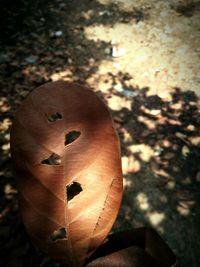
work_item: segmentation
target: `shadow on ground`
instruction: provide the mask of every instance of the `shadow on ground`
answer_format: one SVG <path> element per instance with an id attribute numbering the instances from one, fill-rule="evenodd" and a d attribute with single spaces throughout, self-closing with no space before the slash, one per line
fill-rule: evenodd
<path id="1" fill-rule="evenodd" d="M 116 224 L 116 229 L 121 229 L 132 226 L 139 227 L 144 224 L 155 227 L 165 238 L 179 257 L 183 266 L 197 263 L 198 253 L 194 248 L 193 239 L 199 248 L 199 240 L 194 238 L 199 230 L 198 226 L 200 213 L 199 212 L 200 190 L 199 192 L 199 162 L 200 154 L 199 139 L 200 116 L 197 96 L 191 91 L 182 92 L 179 88 L 174 88 L 170 101 L 165 101 L 156 95 L 148 95 L 148 88 L 141 89 L 135 88 L 129 88 L 124 85 L 124 91 L 120 93 L 121 98 L 125 97 L 123 93 L 135 95 L 134 97 L 129 97 L 131 104 L 131 109 L 124 108 L 118 111 L 113 111 L 114 117 L 122 143 L 122 162 L 125 175 L 125 187 L 124 198 L 118 221 Z"/>

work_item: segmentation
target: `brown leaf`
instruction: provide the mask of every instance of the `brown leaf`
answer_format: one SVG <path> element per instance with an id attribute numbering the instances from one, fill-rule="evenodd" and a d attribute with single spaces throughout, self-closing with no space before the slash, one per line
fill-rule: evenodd
<path id="1" fill-rule="evenodd" d="M 53 258 L 71 266 L 82 266 L 87 258 L 103 243 L 115 220 L 121 202 L 122 192 L 122 178 L 119 143 L 108 108 L 91 90 L 76 84 L 58 81 L 41 86 L 32 92 L 26 99 L 19 110 L 11 132 L 11 152 L 17 175 L 17 180 L 19 192 L 19 202 L 24 223 L 29 234 L 38 246 Z"/>

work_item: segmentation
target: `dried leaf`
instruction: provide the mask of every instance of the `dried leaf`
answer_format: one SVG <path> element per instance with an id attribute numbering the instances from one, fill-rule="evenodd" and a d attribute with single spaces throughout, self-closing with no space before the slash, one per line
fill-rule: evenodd
<path id="1" fill-rule="evenodd" d="M 19 202 L 24 223 L 29 234 L 38 246 L 53 258 L 65 263 L 69 266 L 82 266 L 87 258 L 103 243 L 115 220 L 121 202 L 122 192 L 122 178 L 119 143 L 109 111 L 104 103 L 90 90 L 82 86 L 61 81 L 46 84 L 33 91 L 26 99 L 19 110 L 11 132 L 11 152 L 17 175 L 17 180 L 19 192 Z"/>

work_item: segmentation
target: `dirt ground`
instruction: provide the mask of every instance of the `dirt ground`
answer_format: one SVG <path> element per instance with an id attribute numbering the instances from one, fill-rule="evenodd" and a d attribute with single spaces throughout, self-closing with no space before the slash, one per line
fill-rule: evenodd
<path id="1" fill-rule="evenodd" d="M 46 257 L 33 246 L 26 234 L 18 212 L 17 191 L 9 151 L 9 130 L 18 107 L 27 94 L 36 87 L 46 82 L 60 80 L 74 81 L 89 86 L 104 98 L 111 110 L 120 137 L 124 180 L 124 196 L 118 218 L 113 228 L 116 231 L 143 226 L 150 226 L 156 229 L 176 254 L 182 267 L 200 267 L 199 253 L 200 249 L 200 116 L 199 102 L 200 86 L 200 1 L 144 0 L 139 1 L 129 0 L 70 0 L 36 1 L 30 5 L 28 1 L 19 0 L 19 6 L 5 6 L 1 8 L 0 28 L 2 33 L 0 47 L 0 106 L 1 110 L 0 141 L 1 146 L 0 171 L 0 260 L 1 266 L 34 266 L 46 267 L 61 266 Z"/>

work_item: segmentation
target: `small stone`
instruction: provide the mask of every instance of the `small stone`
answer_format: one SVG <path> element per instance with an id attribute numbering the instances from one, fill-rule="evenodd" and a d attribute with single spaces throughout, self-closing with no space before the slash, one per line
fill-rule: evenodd
<path id="1" fill-rule="evenodd" d="M 133 91 L 125 89 L 124 88 L 123 95 L 128 98 L 131 97 L 135 97 L 139 94 L 138 93 L 137 91 Z"/>
<path id="2" fill-rule="evenodd" d="M 99 14 L 100 16 L 104 16 L 105 15 L 110 16 L 111 14 L 111 12 L 107 10 L 103 10 L 105 11 L 100 11 Z"/>
<path id="3" fill-rule="evenodd" d="M 62 36 L 63 32 L 61 30 L 57 30 L 59 31 L 53 32 L 50 33 L 50 37 L 52 37 L 53 38 Z"/>
<path id="4" fill-rule="evenodd" d="M 53 34 L 57 37 L 58 37 L 62 36 L 63 32 L 59 30 L 60 31 L 57 31 Z"/>

